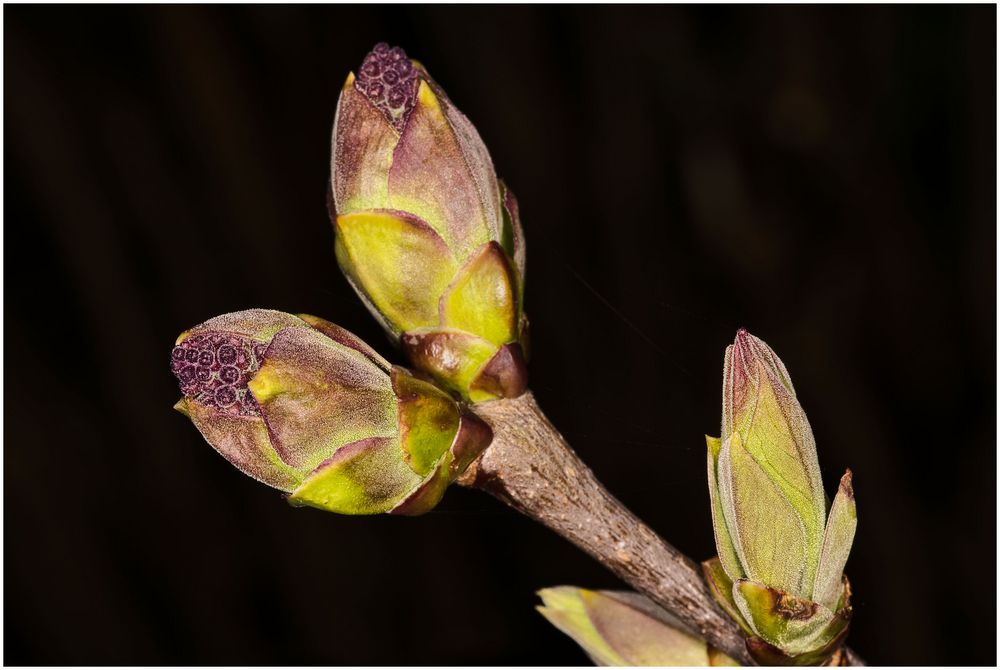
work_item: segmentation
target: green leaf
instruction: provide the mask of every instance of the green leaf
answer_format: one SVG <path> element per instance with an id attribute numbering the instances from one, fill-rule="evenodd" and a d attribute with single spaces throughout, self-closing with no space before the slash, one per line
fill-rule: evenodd
<path id="1" fill-rule="evenodd" d="M 730 531 L 726 525 L 725 516 L 719 492 L 718 481 L 717 463 L 722 444 L 720 439 L 706 436 L 709 487 L 713 529 L 720 563 L 730 581 L 746 577 L 734 547 Z"/>
<path id="2" fill-rule="evenodd" d="M 434 508 L 443 496 L 450 482 L 449 473 L 453 457 L 450 453 L 444 453 L 430 476 L 426 477 L 422 484 L 399 503 L 390 510 L 390 514 L 406 516 L 416 516 L 427 512 Z"/>
<path id="3" fill-rule="evenodd" d="M 683 631 L 680 624 L 664 610 L 645 598 L 631 593 L 592 591 L 570 586 L 561 586 L 544 589 L 538 592 L 544 604 L 537 608 L 551 623 L 578 643 L 597 665 L 610 666 L 709 666 L 706 642 Z"/>
<path id="4" fill-rule="evenodd" d="M 499 346 L 516 340 L 517 312 L 514 279 L 506 254 L 497 242 L 490 242 L 482 247 L 458 273 L 440 302 L 441 323 L 446 327 L 464 331 L 490 341 Z"/>
<path id="5" fill-rule="evenodd" d="M 438 306 L 439 300 L 457 271 L 457 266 L 446 244 L 426 223 L 406 213 L 383 211 L 365 211 L 339 216 L 337 220 L 336 254 L 341 268 L 387 322 L 393 333 L 439 324 Z"/>
<path id="6" fill-rule="evenodd" d="M 739 433 L 746 449 L 796 511 L 805 530 L 806 558 L 801 595 L 809 597 L 816 574 L 825 521 L 825 499 L 814 438 L 806 416 L 796 397 L 786 369 L 775 353 L 764 342 L 740 329 L 733 345 L 727 349 L 724 378 L 723 441 L 733 432 Z"/>
<path id="7" fill-rule="evenodd" d="M 829 515 L 812 598 L 830 609 L 835 610 L 843 592 L 842 575 L 852 546 L 857 524 L 856 507 L 852 482 L 852 474 L 849 469 L 841 479 L 838 491 L 831 506 Z"/>
<path id="8" fill-rule="evenodd" d="M 721 448 L 718 461 L 720 497 L 727 528 L 731 530 L 733 543 L 741 565 L 750 579 L 793 593 L 801 592 L 803 571 L 806 563 L 806 533 L 801 520 L 787 499 L 743 446 L 739 433 L 733 433 Z"/>
<path id="9" fill-rule="evenodd" d="M 341 514 L 371 514 L 388 512 L 421 484 L 421 480 L 403 461 L 401 449 L 397 438 L 374 437 L 361 440 L 342 447 L 330 458 L 318 467 L 288 499 L 295 506 L 310 506 Z"/>
<path id="10" fill-rule="evenodd" d="M 760 637 L 790 656 L 797 656 L 820 648 L 830 639 L 830 625 L 835 623 L 834 613 L 821 605 L 760 583 L 746 580 L 739 580 L 734 585 L 734 600 L 744 617 Z"/>
<path id="11" fill-rule="evenodd" d="M 395 367 L 392 372 L 392 384 L 398 400 L 398 418 L 401 443 L 407 462 L 417 475 L 426 476 L 437 464 L 443 454 L 449 450 L 459 429 L 460 413 L 458 406 L 452 398 L 429 383 L 418 380 L 401 368 Z"/>
<path id="12" fill-rule="evenodd" d="M 733 582 L 724 569 L 718 557 L 701 562 L 703 575 L 713 597 L 719 605 L 732 619 L 738 623 L 745 633 L 749 634 L 753 633 L 736 604 L 733 594 Z"/>
<path id="13" fill-rule="evenodd" d="M 810 589 L 815 578 L 824 525 L 825 500 L 812 433 L 804 414 L 794 397 L 788 395 L 786 389 L 773 382 L 758 384 L 756 402 L 753 409 L 753 418 L 746 423 L 745 448 L 791 505 L 800 519 L 805 532 L 806 556 L 803 578 L 803 588 Z M 802 595 L 811 596 L 811 591 L 805 590 Z"/>

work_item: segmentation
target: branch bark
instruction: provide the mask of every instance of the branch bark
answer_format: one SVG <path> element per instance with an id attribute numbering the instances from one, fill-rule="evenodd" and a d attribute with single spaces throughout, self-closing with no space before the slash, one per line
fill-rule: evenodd
<path id="1" fill-rule="evenodd" d="M 486 491 L 518 511 L 550 528 L 592 556 L 624 581 L 668 610 L 713 646 L 746 665 L 754 665 L 737 624 L 718 607 L 708 590 L 697 565 L 661 538 L 608 492 L 544 415 L 528 391 L 518 398 L 485 403 L 476 407 L 477 413 L 493 427 L 494 439 L 490 446 L 459 480 L 460 484 Z M 850 665 L 863 665 L 851 651 L 845 650 Z"/>

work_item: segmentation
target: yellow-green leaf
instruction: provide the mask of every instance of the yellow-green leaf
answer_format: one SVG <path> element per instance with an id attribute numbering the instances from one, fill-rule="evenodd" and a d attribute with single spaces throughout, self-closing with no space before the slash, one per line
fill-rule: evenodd
<path id="1" fill-rule="evenodd" d="M 398 401 L 398 415 L 401 443 L 407 462 L 417 475 L 426 476 L 436 465 L 442 456 L 451 446 L 459 427 L 460 413 L 458 406 L 452 398 L 431 384 L 417 379 L 401 368 L 395 367 L 392 373 L 392 382 Z"/>
<path id="2" fill-rule="evenodd" d="M 388 512 L 420 485 L 421 479 L 404 463 L 398 438 L 368 438 L 342 447 L 333 456 L 318 467 L 289 498 L 290 503 L 300 506 L 310 506 L 341 514 L 371 514 Z"/>
<path id="3" fill-rule="evenodd" d="M 513 276 L 507 256 L 497 242 L 491 242 L 482 247 L 459 272 L 440 302 L 441 322 L 444 326 L 467 332 L 500 345 L 513 341 L 516 337 L 517 311 Z"/>
<path id="4" fill-rule="evenodd" d="M 383 317 L 396 335 L 403 331 L 439 324 L 438 303 L 458 268 L 445 242 L 423 221 L 402 212 L 365 211 L 339 216 L 337 220 L 336 254 L 341 267 L 357 288 L 367 296 L 373 306 Z"/>
<path id="5" fill-rule="evenodd" d="M 806 562 L 806 533 L 800 518 L 789 502 L 743 445 L 739 433 L 733 433 L 721 447 L 718 461 L 720 497 L 727 527 L 731 530 L 733 543 L 741 564 L 750 579 L 793 593 L 801 593 L 803 573 Z"/>
<path id="6" fill-rule="evenodd" d="M 669 614 L 644 597 L 629 593 L 592 591 L 570 586 L 559 586 L 538 591 L 544 605 L 537 608 L 551 623 L 578 643 L 596 664 L 604 666 L 706 666 L 710 665 L 706 642 L 684 632 Z"/>
<path id="7" fill-rule="evenodd" d="M 790 656 L 797 656 L 821 648 L 828 640 L 832 631 L 831 624 L 835 624 L 833 613 L 822 605 L 752 581 L 740 580 L 734 584 L 734 598 L 741 612 L 760 637 Z"/>
<path id="8" fill-rule="evenodd" d="M 829 515 L 812 598 L 830 609 L 835 610 L 843 592 L 843 571 L 851 549 L 857 525 L 856 508 L 852 483 L 852 474 L 849 469 L 842 478 L 836 495 L 831 506 Z"/>
<path id="9" fill-rule="evenodd" d="M 720 563 L 730 581 L 744 577 L 745 575 L 734 547 L 730 531 L 727 528 L 718 486 L 718 478 L 717 463 L 722 444 L 720 439 L 706 436 L 709 490 L 713 528 Z"/>

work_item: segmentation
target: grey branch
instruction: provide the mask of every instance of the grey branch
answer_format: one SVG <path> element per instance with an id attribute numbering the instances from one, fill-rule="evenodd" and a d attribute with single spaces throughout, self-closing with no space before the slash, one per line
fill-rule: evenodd
<path id="1" fill-rule="evenodd" d="M 713 646 L 746 665 L 753 664 L 737 624 L 719 609 L 704 583 L 699 567 L 656 534 L 607 491 L 540 410 L 529 391 L 517 399 L 496 401 L 477 406 L 476 410 L 494 429 L 494 439 L 491 445 L 460 479 L 461 484 L 487 491 L 520 512 L 550 528 L 588 553 L 624 581 L 668 610 Z M 847 656 L 852 665 L 863 664 L 848 649 Z"/>

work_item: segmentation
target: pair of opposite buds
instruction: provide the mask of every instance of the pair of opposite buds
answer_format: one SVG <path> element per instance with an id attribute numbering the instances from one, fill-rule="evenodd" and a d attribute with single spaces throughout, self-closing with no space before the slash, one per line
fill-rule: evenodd
<path id="1" fill-rule="evenodd" d="M 488 151 L 470 121 L 459 112 L 419 63 L 383 43 L 376 46 L 342 87 L 333 131 L 330 213 L 336 231 L 335 257 L 351 285 L 413 367 L 415 373 L 391 365 L 351 333 L 317 318 L 258 309 L 221 316 L 180 335 L 173 352 L 172 368 L 185 396 L 177 405 L 217 450 L 247 474 L 290 494 L 289 501 L 352 515 L 383 512 L 417 514 L 427 511 L 491 440 L 490 428 L 467 409 L 465 404 L 518 396 L 526 390 L 527 318 L 523 311 L 525 250 L 517 203 L 512 193 L 497 179 Z"/>
<path id="2" fill-rule="evenodd" d="M 526 390 L 527 319 L 523 311 L 525 248 L 516 199 L 496 176 L 487 150 L 471 123 L 452 104 L 422 66 L 399 50 L 379 43 L 342 88 L 334 127 L 330 209 L 336 232 L 336 257 L 348 280 L 393 341 L 399 344 L 414 371 L 391 365 L 355 335 L 320 318 L 259 309 L 219 316 L 181 334 L 173 348 L 171 366 L 184 396 L 177 404 L 212 446 L 243 472 L 288 494 L 290 502 L 347 514 L 426 513 L 493 439 L 491 429 L 471 411 L 468 404 L 518 396 Z M 722 437 L 708 440 L 709 481 L 718 557 L 705 563 L 706 576 L 719 604 L 744 628 L 753 655 L 764 662 L 809 663 L 826 658 L 841 643 L 850 618 L 849 588 L 842 572 L 853 539 L 856 517 L 849 472 L 830 508 L 826 506 L 813 436 L 783 364 L 766 344 L 742 331 L 726 353 Z"/>

